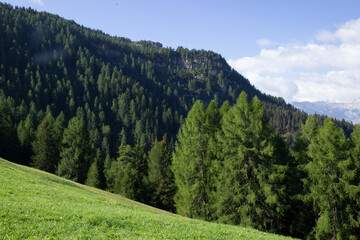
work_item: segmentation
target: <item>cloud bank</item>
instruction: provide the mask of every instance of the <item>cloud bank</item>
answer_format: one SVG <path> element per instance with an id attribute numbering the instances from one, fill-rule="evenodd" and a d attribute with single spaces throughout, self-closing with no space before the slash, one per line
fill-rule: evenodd
<path id="1" fill-rule="evenodd" d="M 261 52 L 256 57 L 245 57 L 238 59 L 231 59 L 227 62 L 234 68 L 250 80 L 250 82 L 263 92 L 282 97 L 288 102 L 297 101 L 318 101 L 341 102 L 350 102 L 360 97 L 360 18 L 356 20 L 351 20 L 339 26 L 336 31 L 332 32 L 324 30 L 318 32 L 314 39 L 304 44 L 295 43 L 284 44 L 272 49 L 270 48 L 274 43 L 269 40 L 260 39 L 257 42 L 262 48 Z"/>

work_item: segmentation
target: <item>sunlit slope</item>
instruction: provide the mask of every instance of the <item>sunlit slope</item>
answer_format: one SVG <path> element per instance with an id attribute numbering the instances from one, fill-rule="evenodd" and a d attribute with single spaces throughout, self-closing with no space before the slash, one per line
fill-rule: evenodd
<path id="1" fill-rule="evenodd" d="M 0 239 L 22 239 L 26 238 L 37 239 L 49 238 L 54 239 L 85 239 L 89 238 L 96 239 L 206 239 L 291 239 L 275 235 L 269 234 L 246 228 L 212 223 L 184 218 L 179 216 L 132 201 L 120 196 L 72 182 L 47 173 L 19 165 L 0 159 Z"/>

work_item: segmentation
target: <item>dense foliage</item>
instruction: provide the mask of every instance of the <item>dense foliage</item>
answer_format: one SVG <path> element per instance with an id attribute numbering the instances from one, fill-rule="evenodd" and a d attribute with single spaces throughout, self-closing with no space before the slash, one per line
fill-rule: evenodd
<path id="1" fill-rule="evenodd" d="M 114 37 L 83 27 L 54 15 L 0 3 L 0 156 L 53 173 L 81 183 L 118 193 L 130 198 L 190 217 L 254 227 L 258 229 L 301 237 L 349 239 L 359 236 L 360 162 L 359 158 L 360 128 L 346 122 L 327 119 L 323 116 L 308 116 L 287 104 L 281 99 L 262 94 L 244 78 L 230 67 L 220 55 L 209 51 L 163 48 L 161 44 L 147 41 L 133 42 L 126 38 Z"/>
<path id="2" fill-rule="evenodd" d="M 215 104 L 210 104 L 205 112 L 202 103 L 197 100 L 180 129 L 173 154 L 173 170 L 178 191 L 174 199 L 177 212 L 186 216 L 257 228 L 263 230 L 292 235 L 298 237 L 315 237 L 319 239 L 356 239 L 360 231 L 359 202 L 360 192 L 359 143 L 360 129 L 358 124 L 348 139 L 341 128 L 337 127 L 332 119 L 326 118 L 323 127 L 318 123 L 322 120 L 313 116 L 309 117 L 289 151 L 285 141 L 278 132 L 270 123 L 264 112 L 261 102 L 255 96 L 250 103 L 246 94 L 242 92 L 234 106 L 225 105 L 219 111 Z M 208 128 L 208 116 L 220 116 L 214 118 L 212 127 Z"/>

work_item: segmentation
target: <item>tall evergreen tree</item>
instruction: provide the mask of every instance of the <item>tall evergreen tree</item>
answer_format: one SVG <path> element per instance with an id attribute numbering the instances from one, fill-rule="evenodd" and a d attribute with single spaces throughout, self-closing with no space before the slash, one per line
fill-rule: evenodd
<path id="1" fill-rule="evenodd" d="M 208 220 L 216 219 L 216 205 L 215 207 L 217 197 L 216 194 L 217 177 L 221 171 L 221 161 L 217 157 L 218 153 L 221 152 L 221 146 L 216 138 L 216 134 L 220 131 L 221 125 L 222 114 L 217 105 L 213 99 L 210 103 L 206 110 L 205 115 L 205 131 L 207 135 L 207 139 L 206 160 L 204 161 L 205 165 L 206 173 L 205 180 L 206 178 L 205 192 L 207 193 L 209 201 L 208 206 Z M 226 106 L 226 103 L 222 105 Z M 224 107 L 223 110 L 226 111 Z"/>
<path id="2" fill-rule="evenodd" d="M 25 120 L 20 122 L 17 128 L 17 135 L 20 143 L 21 149 L 21 154 L 22 162 L 26 165 L 30 165 L 31 161 L 31 158 L 33 154 L 32 146 L 31 145 L 35 137 L 35 132 L 36 130 L 34 124 L 34 115 L 31 113 L 29 113 Z"/>
<path id="3" fill-rule="evenodd" d="M 116 161 L 111 162 L 111 167 L 108 173 L 108 188 L 112 191 L 134 200 L 144 202 L 146 201 L 146 187 L 144 183 L 147 173 L 147 164 L 145 156 L 142 150 L 138 144 L 133 148 L 129 145 L 121 145 L 119 148 L 119 156 Z"/>
<path id="4" fill-rule="evenodd" d="M 289 230 L 289 234 L 302 238 L 310 236 L 315 224 L 315 214 L 313 208 L 313 202 L 308 194 L 309 190 L 309 181 L 307 172 L 305 168 L 308 163 L 312 161 L 312 159 L 309 155 L 309 146 L 312 140 L 316 138 L 320 128 L 318 121 L 315 117 L 311 115 L 307 119 L 301 130 L 297 135 L 294 143 L 291 148 L 291 154 L 289 176 L 290 178 L 288 182 L 288 194 L 291 200 L 291 207 L 287 217 L 289 222 L 291 222 L 291 229 Z"/>
<path id="5" fill-rule="evenodd" d="M 11 112 L 9 107 L 6 103 L 1 91 L 0 92 L 0 157 L 2 157 L 18 163 L 23 163 L 20 158 L 19 154 L 20 146 L 13 123 L 11 117 Z"/>
<path id="6" fill-rule="evenodd" d="M 85 184 L 90 186 L 98 188 L 103 189 L 105 188 L 105 184 L 106 182 L 104 174 L 104 162 L 102 158 L 100 149 L 97 149 L 95 157 L 88 172 L 87 177 Z"/>
<path id="7" fill-rule="evenodd" d="M 155 144 L 149 153 L 148 170 L 148 179 L 150 184 L 150 188 L 152 193 L 152 203 L 155 207 L 174 212 L 175 211 L 174 204 L 174 197 L 176 190 L 173 173 L 171 169 L 172 158 L 171 154 L 167 140 L 167 135 L 164 135 L 162 141 L 154 143 Z"/>
<path id="8" fill-rule="evenodd" d="M 56 117 L 54 124 L 55 132 L 55 137 L 57 142 L 60 143 L 62 142 L 63 134 L 65 126 L 65 117 L 63 112 L 59 112 L 61 113 Z M 59 152 L 61 149 L 61 144 L 58 144 Z"/>
<path id="9" fill-rule="evenodd" d="M 309 146 L 309 155 L 313 160 L 306 165 L 308 175 L 310 188 L 309 196 L 312 200 L 314 204 L 314 209 L 318 216 L 316 223 L 315 236 L 319 239 L 349 239 L 349 233 L 346 225 L 350 223 L 345 209 L 349 208 L 345 189 L 349 186 L 343 177 L 346 168 L 347 152 L 347 142 L 343 131 L 337 127 L 330 118 L 325 120 L 324 126 L 319 131 L 315 139 L 312 140 Z"/>
<path id="10" fill-rule="evenodd" d="M 173 155 L 173 163 L 172 168 L 174 173 L 175 181 L 178 190 L 175 197 L 175 204 L 178 213 L 190 217 L 195 217 L 205 219 L 209 219 L 209 197 L 206 191 L 207 180 L 206 157 L 208 139 L 205 127 L 206 118 L 203 104 L 197 100 L 189 112 L 184 124 L 181 127 L 178 134 L 178 138 Z"/>
<path id="11" fill-rule="evenodd" d="M 239 97 L 236 104 L 223 116 L 222 131 L 217 135 L 222 147 L 223 170 L 219 177 L 217 193 L 218 203 L 217 205 L 219 221 L 253 227 L 263 230 L 274 231 L 282 227 L 281 220 L 286 208 L 284 196 L 285 190 L 285 185 L 284 181 L 286 176 L 287 166 L 285 165 L 286 151 L 280 148 L 285 145 L 279 144 L 279 135 L 270 125 L 264 114 L 261 102 L 255 97 L 250 105 L 248 101 L 247 96 L 243 91 Z"/>
<path id="12" fill-rule="evenodd" d="M 34 154 L 32 158 L 33 166 L 37 168 L 51 173 L 55 173 L 58 164 L 60 159 L 60 155 L 58 147 L 60 143 L 57 138 L 56 133 L 55 124 L 55 120 L 49 112 L 39 125 L 36 131 L 35 135 L 35 139 L 32 145 Z"/>
<path id="13" fill-rule="evenodd" d="M 89 142 L 89 137 L 88 132 L 83 123 L 75 117 L 69 121 L 68 126 L 64 131 L 62 142 L 62 146 L 60 155 L 61 159 L 59 164 L 57 173 L 61 176 L 80 183 L 85 183 L 87 176 L 88 171 L 93 157 L 93 152 Z"/>
<path id="14" fill-rule="evenodd" d="M 350 155 L 349 159 L 345 163 L 346 170 L 343 177 L 348 184 L 348 186 L 345 190 L 349 199 L 349 205 L 346 210 L 346 214 L 348 217 L 349 222 L 346 225 L 346 227 L 350 237 L 348 238 L 356 239 L 356 236 L 360 236 L 360 124 L 357 124 L 355 127 L 350 139 L 351 144 Z"/>

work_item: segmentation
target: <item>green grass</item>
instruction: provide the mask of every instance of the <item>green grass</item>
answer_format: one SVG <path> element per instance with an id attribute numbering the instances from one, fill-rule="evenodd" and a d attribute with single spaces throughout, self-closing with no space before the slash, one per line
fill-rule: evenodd
<path id="1" fill-rule="evenodd" d="M 121 196 L 78 184 L 41 171 L 19 165 L 0 159 L 0 239 L 139 239 L 291 239 L 280 236 L 261 232 L 252 229 L 213 223 L 189 219 L 157 209 L 132 201 Z"/>

